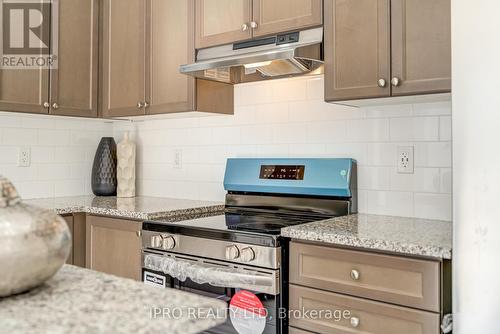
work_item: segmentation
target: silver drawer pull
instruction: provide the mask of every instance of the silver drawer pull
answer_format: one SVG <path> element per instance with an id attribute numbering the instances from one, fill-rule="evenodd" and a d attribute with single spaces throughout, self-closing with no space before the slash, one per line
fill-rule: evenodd
<path id="1" fill-rule="evenodd" d="M 353 269 L 352 271 L 351 269 L 350 275 L 353 280 L 359 280 L 360 276 L 360 274 L 358 270 Z"/>
<path id="2" fill-rule="evenodd" d="M 359 326 L 360 322 L 360 319 L 356 317 L 352 317 L 351 316 L 350 321 L 351 326 L 355 328 Z"/>

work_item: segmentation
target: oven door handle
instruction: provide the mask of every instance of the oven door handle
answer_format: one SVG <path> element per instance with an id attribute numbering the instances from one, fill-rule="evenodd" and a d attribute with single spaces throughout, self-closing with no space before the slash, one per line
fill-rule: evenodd
<path id="1" fill-rule="evenodd" d="M 179 259 L 171 256 L 162 256 L 154 254 L 146 254 L 144 257 L 144 268 L 163 273 L 184 282 L 188 278 L 192 281 L 198 284 L 208 284 L 219 287 L 235 288 L 239 288 L 276 295 L 279 293 L 277 273 L 273 272 L 268 273 L 236 267 L 211 265 L 199 261 L 195 261 L 183 258 Z"/>

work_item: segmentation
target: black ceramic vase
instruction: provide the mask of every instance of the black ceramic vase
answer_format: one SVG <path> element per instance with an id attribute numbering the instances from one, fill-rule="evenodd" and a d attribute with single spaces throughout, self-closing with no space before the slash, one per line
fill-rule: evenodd
<path id="1" fill-rule="evenodd" d="M 115 196 L 117 191 L 117 165 L 116 144 L 114 138 L 110 137 L 103 137 L 100 142 L 96 152 L 93 164 L 91 180 L 93 193 L 97 196 Z"/>

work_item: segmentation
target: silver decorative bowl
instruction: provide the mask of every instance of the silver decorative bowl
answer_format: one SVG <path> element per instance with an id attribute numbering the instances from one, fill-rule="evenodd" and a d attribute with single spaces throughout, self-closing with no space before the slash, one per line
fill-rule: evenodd
<path id="1" fill-rule="evenodd" d="M 71 236 L 65 221 L 51 210 L 42 209 L 22 203 L 12 183 L 0 175 L 0 297 L 4 297 L 34 288 L 53 276 L 65 262 L 69 254 L 71 245 Z"/>

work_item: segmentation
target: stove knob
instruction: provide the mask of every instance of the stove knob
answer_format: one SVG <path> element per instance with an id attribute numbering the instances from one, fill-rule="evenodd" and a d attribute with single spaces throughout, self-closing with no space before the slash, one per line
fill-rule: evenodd
<path id="1" fill-rule="evenodd" d="M 165 236 L 162 236 L 162 243 L 161 247 L 165 250 L 169 250 L 174 248 L 176 243 L 174 237 L 169 235 Z"/>
<path id="2" fill-rule="evenodd" d="M 154 236 L 151 236 L 151 246 L 154 248 L 160 248 L 162 244 L 162 237 L 158 235 Z"/>
<path id="3" fill-rule="evenodd" d="M 233 260 L 238 258 L 240 254 L 238 247 L 235 245 L 230 245 L 232 246 L 227 246 L 226 249 L 225 256 L 227 260 Z"/>
<path id="4" fill-rule="evenodd" d="M 253 249 L 249 247 L 248 247 L 241 249 L 241 261 L 246 262 L 250 262 L 254 260 L 255 258 L 255 253 Z"/>

